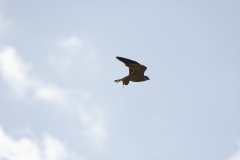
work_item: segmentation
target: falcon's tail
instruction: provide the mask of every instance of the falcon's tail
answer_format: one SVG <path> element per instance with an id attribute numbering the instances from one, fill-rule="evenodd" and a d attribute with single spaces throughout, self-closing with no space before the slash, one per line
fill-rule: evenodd
<path id="1" fill-rule="evenodd" d="M 117 83 L 118 83 L 122 81 L 122 79 L 118 79 L 118 80 L 113 81 Z"/>
<path id="2" fill-rule="evenodd" d="M 116 83 L 118 83 L 122 81 L 123 85 L 128 85 L 129 83 L 129 77 L 128 76 L 121 79 L 115 80 Z"/>

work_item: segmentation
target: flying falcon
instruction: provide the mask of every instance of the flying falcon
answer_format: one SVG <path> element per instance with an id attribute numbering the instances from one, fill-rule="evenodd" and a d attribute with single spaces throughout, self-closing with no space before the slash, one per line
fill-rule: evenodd
<path id="1" fill-rule="evenodd" d="M 129 83 L 129 81 L 136 82 L 141 82 L 145 81 L 150 80 L 147 76 L 144 76 L 144 73 L 147 68 L 146 66 L 142 65 L 135 61 L 121 57 L 115 57 L 119 60 L 125 64 L 129 69 L 129 75 L 121 79 L 115 80 L 116 83 L 118 83 L 122 81 L 123 85 L 124 88 L 124 85 L 128 85 Z"/>

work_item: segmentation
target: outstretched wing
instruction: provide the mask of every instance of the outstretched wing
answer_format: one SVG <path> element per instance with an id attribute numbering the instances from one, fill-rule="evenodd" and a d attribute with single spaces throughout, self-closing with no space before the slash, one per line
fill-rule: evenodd
<path id="1" fill-rule="evenodd" d="M 138 64 L 141 65 L 137 62 L 126 58 L 120 57 L 116 57 L 117 59 L 126 64 Z"/>
<path id="2" fill-rule="evenodd" d="M 127 66 L 127 64 L 140 64 L 137 62 L 126 58 L 120 57 L 115 57 L 122 62 Z M 133 72 L 135 70 L 129 67 L 129 74 L 130 76 Z"/>
<path id="3" fill-rule="evenodd" d="M 122 62 L 128 67 L 129 67 L 129 75 L 144 75 L 144 73 L 147 68 L 146 66 L 142 65 L 135 61 L 121 57 L 115 57 Z"/>

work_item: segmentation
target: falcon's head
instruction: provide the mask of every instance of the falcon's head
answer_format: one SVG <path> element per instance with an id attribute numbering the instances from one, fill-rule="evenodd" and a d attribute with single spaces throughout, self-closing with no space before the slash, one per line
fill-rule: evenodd
<path id="1" fill-rule="evenodd" d="M 149 77 L 145 76 L 145 80 L 150 80 Z"/>

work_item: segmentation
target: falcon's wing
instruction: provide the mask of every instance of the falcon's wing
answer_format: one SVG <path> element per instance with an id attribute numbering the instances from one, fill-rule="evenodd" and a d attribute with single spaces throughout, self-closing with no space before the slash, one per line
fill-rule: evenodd
<path id="1" fill-rule="evenodd" d="M 134 70 L 131 68 L 129 68 L 129 75 L 131 75 L 132 74 Z"/>
<path id="2" fill-rule="evenodd" d="M 140 65 L 136 64 L 127 64 L 126 66 L 130 67 L 128 68 L 131 69 L 129 68 L 133 69 L 133 72 L 130 74 L 133 75 L 144 76 L 144 73 L 147 68 L 146 66 L 142 65 L 138 64 Z"/>
<path id="3" fill-rule="evenodd" d="M 115 57 L 122 62 L 127 66 L 127 64 L 140 64 L 138 62 L 128 59 L 121 57 Z M 130 68 L 129 69 L 129 75 L 131 75 L 134 69 Z"/>
<path id="4" fill-rule="evenodd" d="M 129 75 L 144 75 L 144 73 L 147 68 L 147 67 L 144 66 L 135 61 L 121 57 L 115 57 L 122 62 L 128 67 L 129 67 Z"/>
<path id="5" fill-rule="evenodd" d="M 117 59 L 126 64 L 138 64 L 141 65 L 137 62 L 126 58 L 120 57 L 116 57 Z"/>

